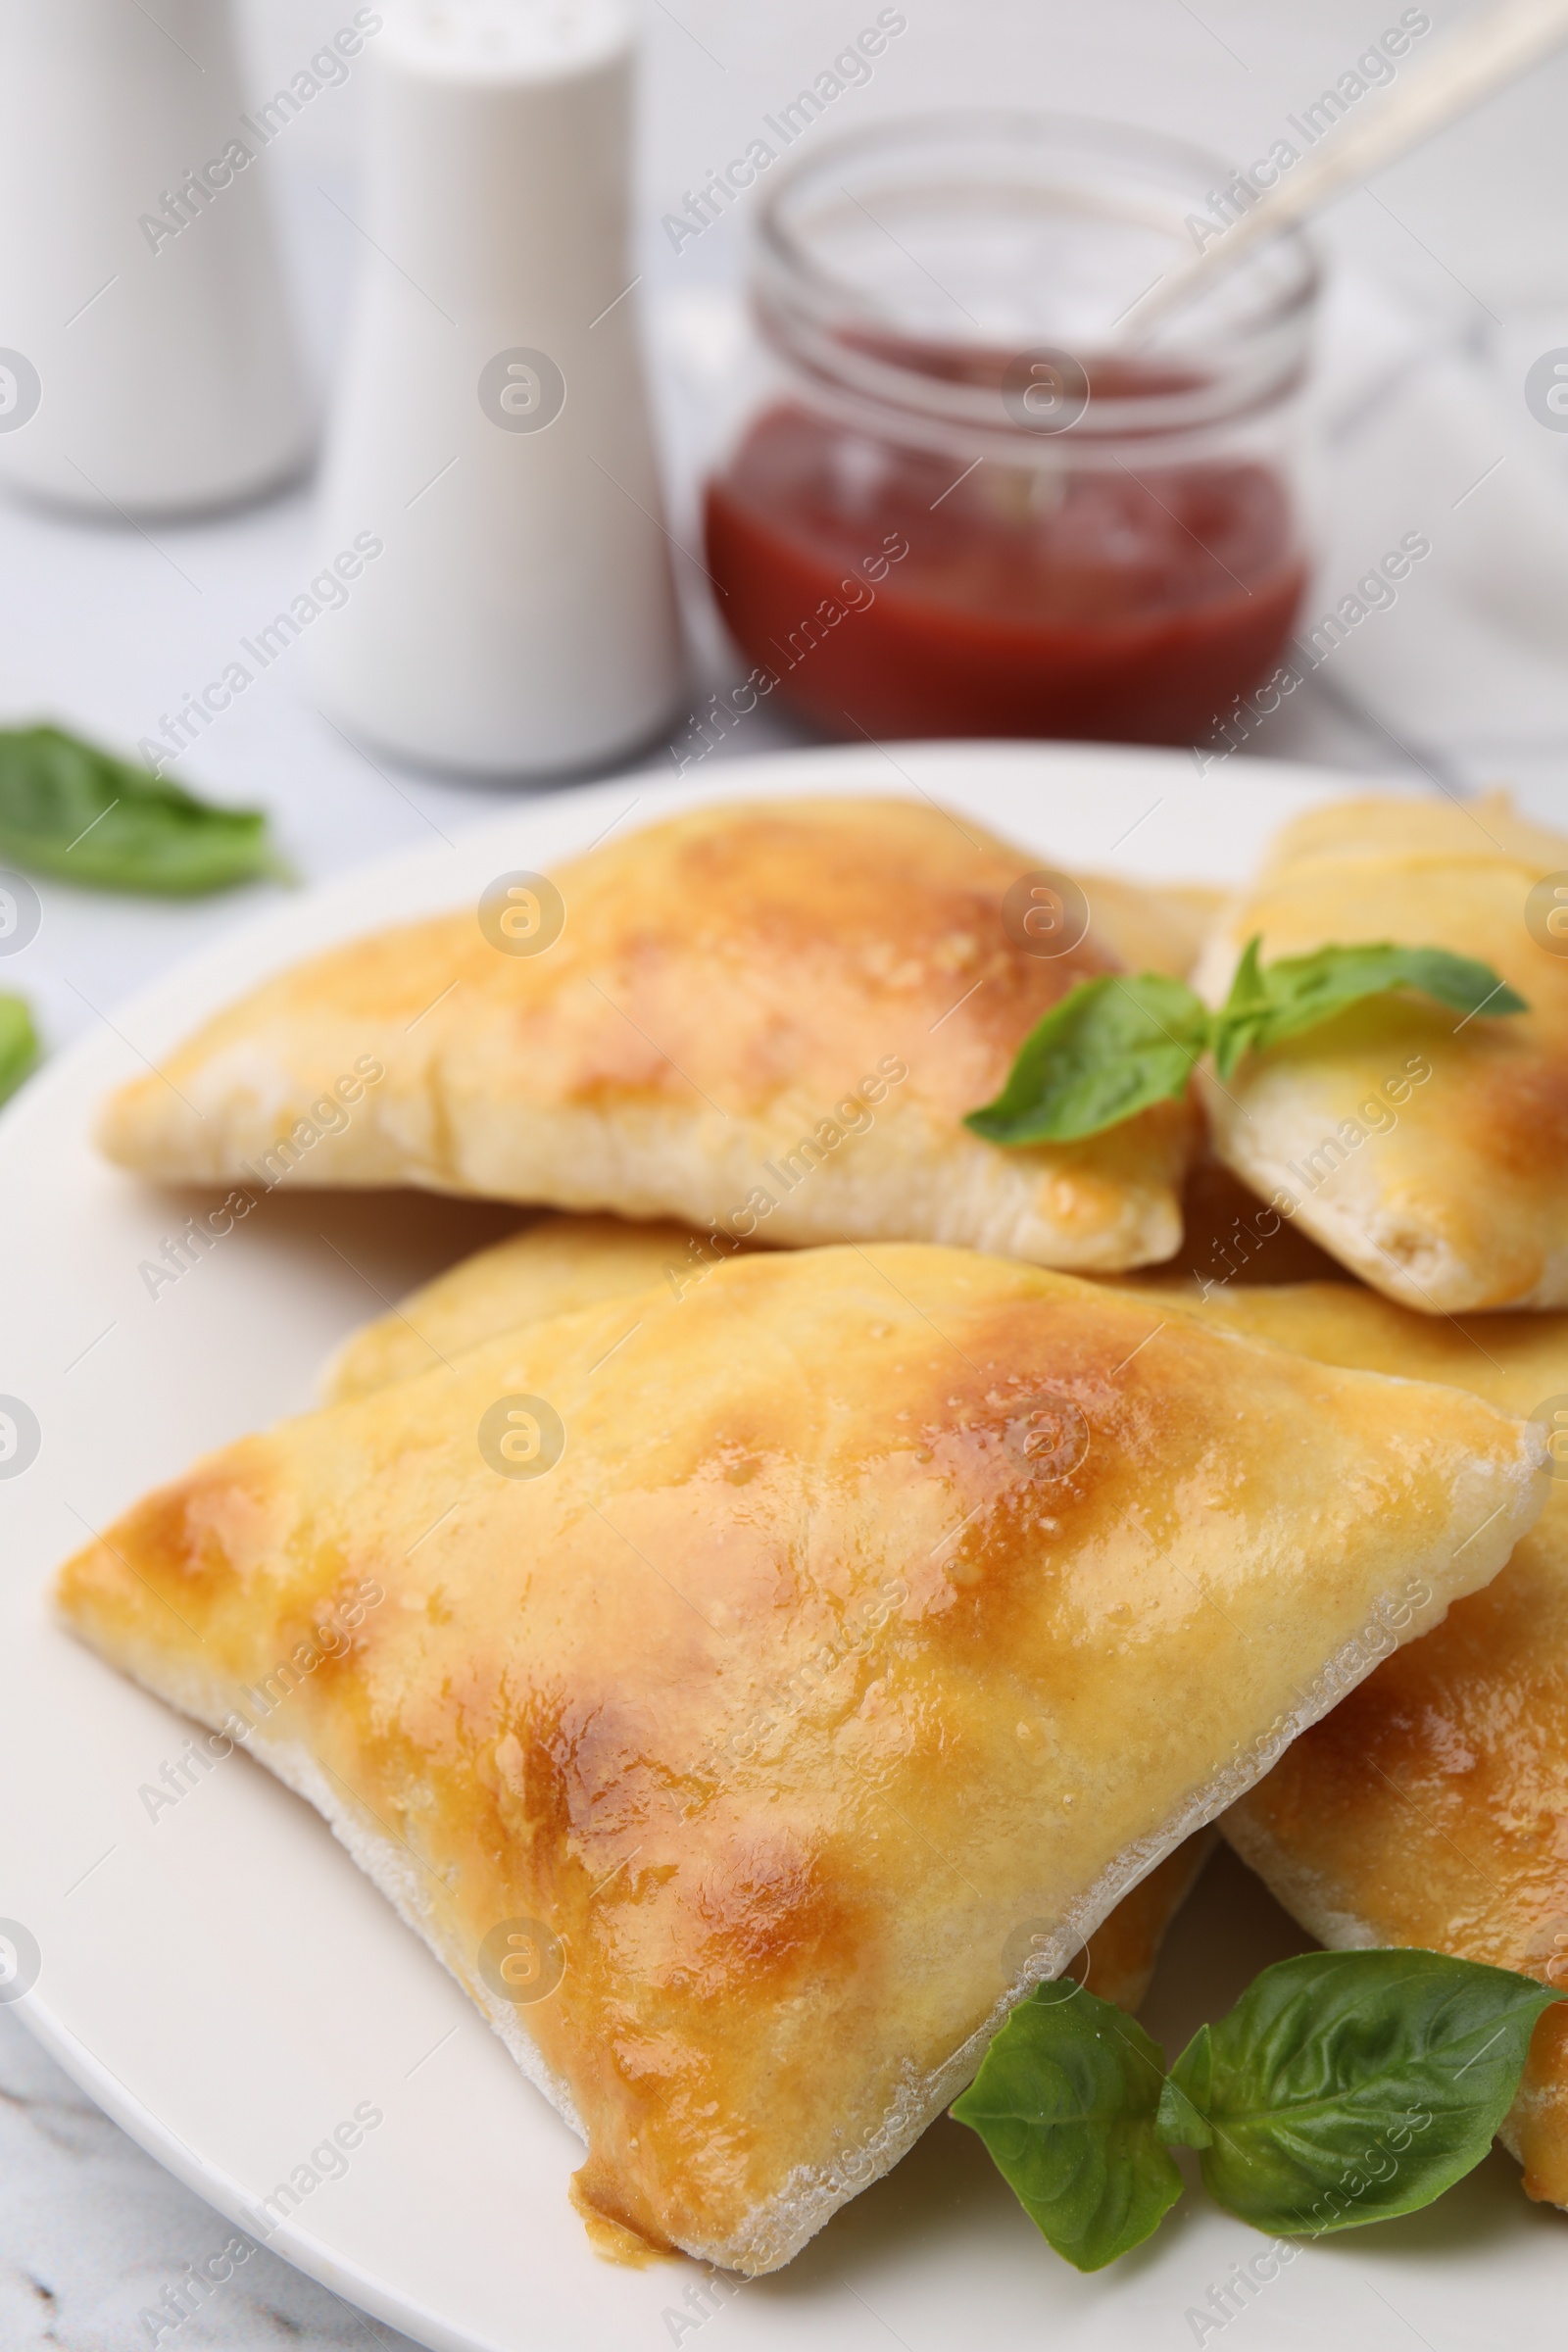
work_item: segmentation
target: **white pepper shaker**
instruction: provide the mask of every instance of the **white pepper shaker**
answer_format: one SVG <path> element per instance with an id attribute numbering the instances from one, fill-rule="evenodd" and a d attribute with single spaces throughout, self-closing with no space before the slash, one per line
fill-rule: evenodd
<path id="1" fill-rule="evenodd" d="M 111 0 L 0 0 L 0 481 L 104 515 L 191 512 L 254 495 L 298 470 L 309 452 L 310 421 L 264 180 L 263 136 L 245 118 L 229 0 L 160 0 L 155 12 Z"/>
<path id="2" fill-rule="evenodd" d="M 320 559 L 378 545 L 311 645 L 322 709 L 363 737 L 416 763 L 509 775 L 600 764 L 634 749 L 669 721 L 683 689 L 680 636 L 639 344 L 627 223 L 633 49 L 631 22 L 620 0 L 391 0 L 367 89 L 366 172 L 356 217 L 373 246 L 330 425 L 321 495 Z"/>

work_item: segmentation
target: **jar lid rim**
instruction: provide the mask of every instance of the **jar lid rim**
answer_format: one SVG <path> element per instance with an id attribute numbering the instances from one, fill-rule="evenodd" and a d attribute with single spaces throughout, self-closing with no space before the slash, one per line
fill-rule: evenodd
<path id="1" fill-rule="evenodd" d="M 1226 189 L 1239 177 L 1208 150 L 1172 135 L 1087 115 L 1004 108 L 972 108 L 910 113 L 839 134 L 786 165 L 764 187 L 756 232 L 763 302 L 771 285 L 784 312 L 809 317 L 818 329 L 865 322 L 870 306 L 864 291 L 821 263 L 787 218 L 789 208 L 816 183 L 856 199 L 842 181 L 858 163 L 919 144 L 983 147 L 992 154 L 1055 148 L 1084 155 L 1097 152 L 1108 163 L 1151 164 L 1179 172 L 1188 188 Z M 1311 313 L 1321 288 L 1321 270 L 1312 242 L 1300 227 L 1289 227 L 1224 273 L 1233 289 L 1251 277 L 1260 294 L 1218 324 L 1207 322 L 1199 345 L 1181 340 L 1181 313 L 1176 314 L 1176 332 L 1142 348 L 1165 361 L 1199 349 L 1210 368 L 1228 349 L 1238 351 Z M 952 338 L 956 347 L 974 341 L 960 331 Z"/>

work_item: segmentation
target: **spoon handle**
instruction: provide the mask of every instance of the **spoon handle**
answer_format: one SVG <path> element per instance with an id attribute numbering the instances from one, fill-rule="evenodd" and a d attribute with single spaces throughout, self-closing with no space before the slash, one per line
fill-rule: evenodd
<path id="1" fill-rule="evenodd" d="M 1200 254 L 1172 265 L 1137 301 L 1119 321 L 1118 338 L 1136 340 L 1199 294 L 1262 242 L 1304 220 L 1347 189 L 1359 184 L 1539 62 L 1568 38 L 1568 0 L 1497 0 L 1446 38 L 1441 48 L 1411 70 L 1367 117 L 1344 122 Z"/>

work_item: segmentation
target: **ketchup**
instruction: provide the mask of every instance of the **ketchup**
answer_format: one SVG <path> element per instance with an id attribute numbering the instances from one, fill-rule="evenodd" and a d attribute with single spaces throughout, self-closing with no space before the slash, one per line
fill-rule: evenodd
<path id="1" fill-rule="evenodd" d="M 989 459 L 960 480 L 961 461 L 849 429 L 794 402 L 760 415 L 704 503 L 707 558 L 730 636 L 799 710 L 830 733 L 848 736 L 1048 736 L 1183 744 L 1206 739 L 1219 715 L 1268 674 L 1286 646 L 1305 583 L 1285 484 L 1269 466 L 1244 458 L 1180 465 L 1100 463 L 1037 469 Z"/>

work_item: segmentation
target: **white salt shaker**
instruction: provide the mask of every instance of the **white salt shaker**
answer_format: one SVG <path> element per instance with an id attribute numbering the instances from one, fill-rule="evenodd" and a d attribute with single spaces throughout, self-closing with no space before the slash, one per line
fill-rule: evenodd
<path id="1" fill-rule="evenodd" d="M 264 136 L 246 121 L 228 0 L 161 0 L 154 11 L 113 0 L 0 0 L 0 481 L 105 515 L 195 511 L 264 491 L 299 468 L 309 452 L 309 416 L 264 184 Z"/>
<path id="2" fill-rule="evenodd" d="M 633 32 L 621 0 L 390 0 L 367 91 L 366 178 L 356 217 L 373 245 L 329 432 L 321 499 L 320 558 L 378 545 L 311 649 L 322 707 L 358 734 L 416 762 L 502 775 L 586 766 L 631 751 L 669 721 L 682 690 L 681 644 L 638 337 L 627 224 Z"/>

